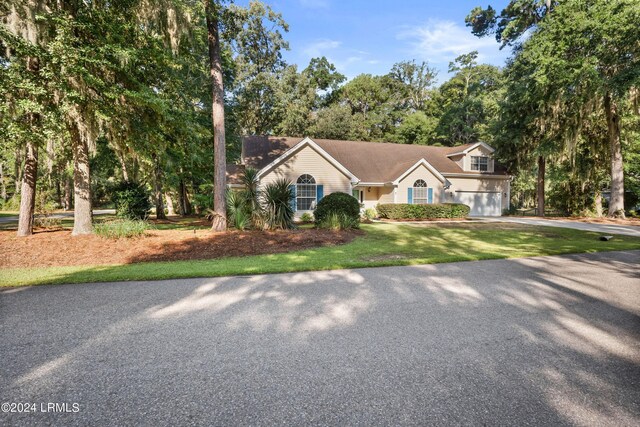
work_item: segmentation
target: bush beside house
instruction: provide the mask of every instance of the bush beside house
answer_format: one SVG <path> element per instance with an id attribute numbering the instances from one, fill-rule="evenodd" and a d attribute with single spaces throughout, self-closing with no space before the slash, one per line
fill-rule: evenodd
<path id="1" fill-rule="evenodd" d="M 377 211 L 380 218 L 399 220 L 411 220 L 451 218 L 464 218 L 469 215 L 470 209 L 467 205 L 455 203 L 449 203 L 445 204 L 378 204 Z"/>
<path id="2" fill-rule="evenodd" d="M 341 192 L 334 192 L 323 198 L 318 203 L 313 214 L 316 226 L 322 228 L 339 229 L 358 228 L 360 216 L 360 206 L 357 200 L 351 195 Z"/>

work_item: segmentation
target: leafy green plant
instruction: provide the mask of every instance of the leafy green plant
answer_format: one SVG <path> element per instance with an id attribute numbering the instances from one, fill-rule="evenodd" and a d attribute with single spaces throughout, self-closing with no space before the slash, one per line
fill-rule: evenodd
<path id="1" fill-rule="evenodd" d="M 263 209 L 260 200 L 260 193 L 258 189 L 258 185 L 259 181 L 258 176 L 258 170 L 253 168 L 246 168 L 241 178 L 244 186 L 245 187 L 242 193 L 244 197 L 250 221 L 253 228 L 258 229 L 263 229 L 265 225 Z"/>
<path id="2" fill-rule="evenodd" d="M 291 186 L 291 182 L 283 178 L 280 178 L 273 182 L 266 185 L 261 195 L 264 212 L 264 218 L 266 227 L 270 229 L 290 229 L 294 227 L 294 213 L 291 202 L 294 196 Z"/>
<path id="3" fill-rule="evenodd" d="M 122 218 L 109 221 L 101 222 L 94 224 L 94 231 L 96 235 L 107 238 L 115 239 L 137 237 L 142 235 L 151 227 L 146 221 L 133 219 L 126 219 Z"/>
<path id="4" fill-rule="evenodd" d="M 464 218 L 468 216 L 470 209 L 467 205 L 456 203 L 447 203 L 443 204 L 378 204 L 377 211 L 381 218 L 394 219 L 403 219 L 407 220 L 420 219 L 459 218 Z"/>
<path id="5" fill-rule="evenodd" d="M 332 213 L 341 214 L 350 219 L 349 223 L 358 223 L 360 216 L 360 206 L 357 200 L 351 195 L 341 192 L 335 192 L 321 199 L 314 210 L 315 225 L 320 226 L 327 217 Z"/>
<path id="6" fill-rule="evenodd" d="M 150 194 L 144 185 L 130 181 L 123 181 L 114 187 L 112 197 L 115 207 L 117 216 L 121 218 L 132 219 L 146 219 L 152 206 L 150 199 Z"/>
<path id="7" fill-rule="evenodd" d="M 377 213 L 375 209 L 373 208 L 367 208 L 364 212 L 363 217 L 364 215 L 364 218 L 370 221 L 375 218 L 377 217 Z"/>
<path id="8" fill-rule="evenodd" d="M 336 230 L 355 229 L 359 228 L 359 220 L 347 215 L 342 212 L 332 212 L 324 217 L 316 226 L 323 229 Z"/>
<path id="9" fill-rule="evenodd" d="M 245 196 L 242 191 L 227 190 L 226 196 L 227 208 L 227 224 L 238 230 L 243 230 L 247 228 L 249 224 L 250 215 Z"/>
<path id="10" fill-rule="evenodd" d="M 313 217 L 310 213 L 306 212 L 302 214 L 300 218 L 300 221 L 304 223 L 308 223 L 313 222 Z"/>

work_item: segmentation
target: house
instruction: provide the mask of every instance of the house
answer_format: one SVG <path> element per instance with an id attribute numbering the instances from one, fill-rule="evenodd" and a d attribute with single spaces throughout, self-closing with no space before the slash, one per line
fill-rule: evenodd
<path id="1" fill-rule="evenodd" d="M 470 206 L 472 216 L 498 216 L 509 207 L 510 177 L 493 159 L 494 149 L 485 143 L 480 142 L 454 147 L 444 147 L 367 142 L 346 141 L 296 137 L 250 136 L 243 139 L 240 165 L 228 165 L 227 172 L 228 184 L 232 187 L 240 187 L 243 170 L 248 167 L 257 169 L 260 185 L 264 185 L 282 177 L 294 183 L 296 216 L 312 211 L 318 201 L 324 196 L 334 192 L 344 192 L 355 196 L 365 208 L 374 207 L 380 203 L 439 203 L 458 202 Z"/>

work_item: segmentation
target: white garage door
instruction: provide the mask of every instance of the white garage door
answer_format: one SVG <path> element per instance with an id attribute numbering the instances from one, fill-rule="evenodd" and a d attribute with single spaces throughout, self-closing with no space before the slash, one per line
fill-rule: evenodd
<path id="1" fill-rule="evenodd" d="M 499 216 L 502 214 L 501 199 L 501 192 L 477 192 L 457 191 L 456 194 L 455 199 L 457 203 L 461 203 L 467 205 L 471 208 L 470 216 Z"/>

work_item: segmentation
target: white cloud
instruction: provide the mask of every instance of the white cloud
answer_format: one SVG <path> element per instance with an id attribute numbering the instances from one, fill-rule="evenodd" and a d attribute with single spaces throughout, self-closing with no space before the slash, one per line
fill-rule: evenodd
<path id="1" fill-rule="evenodd" d="M 425 25 L 421 26 L 406 27 L 396 35 L 398 40 L 409 40 L 411 47 L 411 52 L 417 59 L 426 60 L 432 63 L 447 63 L 454 60 L 458 56 L 475 50 L 479 51 L 478 62 L 486 62 L 498 65 L 502 65 L 507 52 L 500 52 L 498 43 L 492 37 L 479 38 L 471 34 L 470 30 L 451 21 L 435 20 L 429 20 Z"/>
<path id="2" fill-rule="evenodd" d="M 342 43 L 339 41 L 327 39 L 322 39 L 314 42 L 306 46 L 303 51 L 309 58 L 313 57 L 326 56 L 328 51 L 333 50 L 341 46 Z"/>

